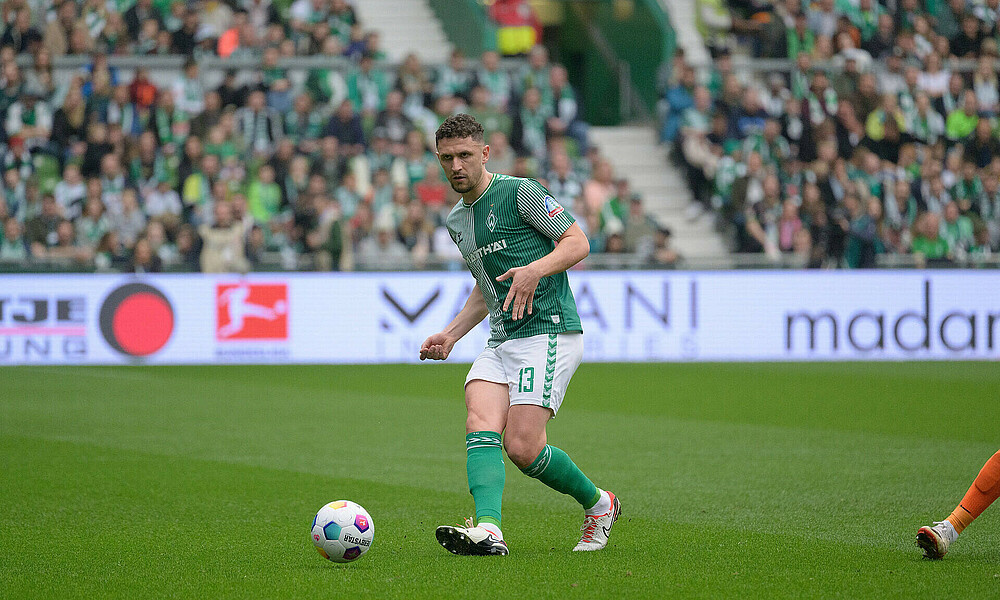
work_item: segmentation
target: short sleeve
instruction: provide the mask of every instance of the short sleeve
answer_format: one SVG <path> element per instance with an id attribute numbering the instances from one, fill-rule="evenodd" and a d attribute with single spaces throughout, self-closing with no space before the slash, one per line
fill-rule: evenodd
<path id="1" fill-rule="evenodd" d="M 518 211 L 523 220 L 540 232 L 553 240 L 557 240 L 575 221 L 571 215 L 560 205 L 542 185 L 531 179 L 523 179 L 517 188 L 515 199 Z"/>

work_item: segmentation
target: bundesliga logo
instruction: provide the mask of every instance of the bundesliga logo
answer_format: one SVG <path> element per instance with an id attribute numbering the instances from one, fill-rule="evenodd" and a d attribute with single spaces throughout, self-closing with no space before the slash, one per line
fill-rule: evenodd
<path id="1" fill-rule="evenodd" d="M 216 295 L 217 318 L 216 327 L 216 338 L 220 341 L 243 340 L 284 340 L 288 338 L 288 293 L 286 284 L 221 284 L 217 286 Z"/>
<path id="2" fill-rule="evenodd" d="M 546 195 L 544 198 L 544 205 L 548 215 L 551 218 L 553 218 L 559 214 L 564 210 L 562 206 L 550 195 Z"/>

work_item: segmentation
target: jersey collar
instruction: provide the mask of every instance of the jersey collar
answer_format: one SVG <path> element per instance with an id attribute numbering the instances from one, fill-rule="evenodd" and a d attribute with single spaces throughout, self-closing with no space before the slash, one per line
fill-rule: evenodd
<path id="1" fill-rule="evenodd" d="M 487 187 L 478 198 L 471 203 L 466 203 L 464 197 L 463 197 L 461 201 L 466 208 L 471 207 L 481 198 L 482 198 L 491 187 L 496 178 L 497 173 L 491 173 L 491 178 L 490 182 Z"/>

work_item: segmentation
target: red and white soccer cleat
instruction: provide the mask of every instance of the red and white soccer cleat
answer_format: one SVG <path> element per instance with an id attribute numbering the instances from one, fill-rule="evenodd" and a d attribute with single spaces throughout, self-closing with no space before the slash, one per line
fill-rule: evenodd
<path id="1" fill-rule="evenodd" d="M 603 549 L 607 545 L 611 530 L 620 513 L 620 502 L 613 493 L 607 492 L 611 500 L 611 506 L 607 513 L 599 515 L 586 515 L 581 531 L 581 539 L 572 551 L 594 551 Z"/>

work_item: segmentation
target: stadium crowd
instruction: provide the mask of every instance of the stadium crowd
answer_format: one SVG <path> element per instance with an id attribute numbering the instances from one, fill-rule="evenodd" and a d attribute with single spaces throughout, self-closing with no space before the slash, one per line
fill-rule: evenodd
<path id="1" fill-rule="evenodd" d="M 446 64 L 427 66 L 412 54 L 397 66 L 386 64 L 378 33 L 365 30 L 347 0 L 75 0 L 49 1 L 7 0 L 0 15 L 0 153 L 3 177 L 0 205 L 0 263 L 19 265 L 54 263 L 84 269 L 146 271 L 168 269 L 241 272 L 258 268 L 401 269 L 432 263 L 462 264 L 442 221 L 458 197 L 443 178 L 432 150 L 435 129 L 448 115 L 467 111 L 484 124 L 491 149 L 490 170 L 539 178 L 589 232 L 595 252 L 640 252 L 650 262 L 673 262 L 677 257 L 668 247 L 668 234 L 647 216 L 625 180 L 615 179 L 609 163 L 587 141 L 587 129 L 564 67 L 550 62 L 546 48 L 537 45 L 516 68 L 506 68 L 495 51 L 470 62 L 457 50 Z M 148 69 L 119 70 L 107 61 L 114 55 L 186 55 L 183 71 L 168 85 L 156 85 Z M 208 57 L 251 57 L 262 65 L 250 74 L 228 70 L 219 86 L 207 86 L 199 62 Z M 66 54 L 89 56 L 86 66 L 64 82 L 54 75 L 53 57 Z M 330 61 L 297 76 L 282 66 L 282 58 L 325 55 Z M 17 55 L 30 55 L 30 67 L 18 66 Z"/>
<path id="2" fill-rule="evenodd" d="M 818 0 L 812 3 L 791 0 L 698 0 L 698 26 L 715 58 L 711 66 L 700 71 L 690 66 L 681 52 L 675 59 L 666 100 L 669 105 L 661 135 L 684 168 L 695 196 L 714 211 L 721 227 L 730 232 L 736 251 L 797 256 L 811 266 L 871 267 L 880 254 L 914 254 L 919 262 L 947 264 L 972 262 L 1000 249 L 1000 89 L 997 76 L 1000 8 L 999 0 Z M 793 67 L 756 80 L 733 68 L 733 54 L 791 60 Z"/>

